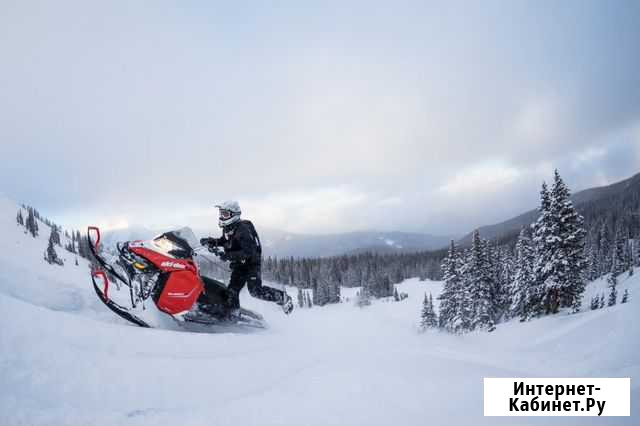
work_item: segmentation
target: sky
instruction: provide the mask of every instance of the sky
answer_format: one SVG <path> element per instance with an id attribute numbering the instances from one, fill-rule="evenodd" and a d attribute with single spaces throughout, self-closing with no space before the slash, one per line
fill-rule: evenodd
<path id="1" fill-rule="evenodd" d="M 359 2 L 343 1 L 167 2 L 163 1 L 45 2 L 0 0 L 0 194 L 37 207 L 45 215 L 66 226 L 80 227 L 90 223 L 112 228 L 141 225 L 154 228 L 181 225 L 203 226 L 218 221 L 214 203 L 233 198 L 258 226 L 302 233 L 329 233 L 369 229 L 415 231 L 441 235 L 461 235 L 475 227 L 500 221 L 536 206 L 541 181 L 551 179 L 555 167 L 574 191 L 615 182 L 640 171 L 640 1 Z"/>

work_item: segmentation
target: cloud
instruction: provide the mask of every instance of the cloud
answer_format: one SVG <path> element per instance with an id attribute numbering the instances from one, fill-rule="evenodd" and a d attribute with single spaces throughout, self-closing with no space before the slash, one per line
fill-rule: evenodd
<path id="1" fill-rule="evenodd" d="M 160 4 L 61 2 L 40 4 L 36 15 L 30 3 L 7 3 L 0 18 L 0 181 L 9 197 L 36 205 L 58 220 L 79 223 L 115 220 L 148 224 L 170 224 L 208 215 L 213 201 L 232 197 L 244 202 L 261 221 L 290 230 L 316 232 L 362 228 L 419 229 L 439 233 L 462 233 L 472 227 L 534 206 L 539 184 L 557 166 L 575 190 L 637 172 L 638 144 L 630 129 L 640 120 L 640 64 L 635 41 L 640 39 L 639 6 L 630 2 L 611 5 L 581 2 L 505 4 L 501 2 L 429 4 L 422 2 L 380 5 L 357 2 L 334 4 L 328 2 L 311 6 L 285 2 L 282 7 L 192 4 L 184 5 Z"/>

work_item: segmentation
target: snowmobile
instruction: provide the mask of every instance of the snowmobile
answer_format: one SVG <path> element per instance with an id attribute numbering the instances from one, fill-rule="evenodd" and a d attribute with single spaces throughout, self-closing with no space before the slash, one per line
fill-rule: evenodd
<path id="1" fill-rule="evenodd" d="M 101 235 L 98 227 L 89 227 L 87 231 L 88 245 L 99 266 L 92 269 L 91 276 L 94 289 L 100 300 L 112 311 L 126 320 L 141 327 L 159 327 L 145 315 L 152 302 L 157 311 L 171 318 L 181 327 L 195 331 L 216 331 L 241 328 L 266 328 L 262 315 L 244 308 L 233 310 L 228 307 L 228 286 L 220 280 L 201 275 L 199 264 L 193 258 L 203 256 L 198 253 L 199 248 L 220 256 L 220 249 L 200 247 L 190 227 L 164 233 L 148 241 L 136 240 L 117 244 L 114 252 L 110 255 L 101 249 Z M 110 288 L 110 280 L 116 288 Z M 124 299 L 123 293 L 128 293 Z"/>

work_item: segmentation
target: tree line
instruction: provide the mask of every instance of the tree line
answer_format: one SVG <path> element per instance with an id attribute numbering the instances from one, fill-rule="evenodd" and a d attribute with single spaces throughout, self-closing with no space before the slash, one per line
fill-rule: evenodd
<path id="1" fill-rule="evenodd" d="M 617 278 L 626 271 L 633 273 L 633 266 L 640 266 L 636 241 L 618 227 L 617 236 L 611 245 L 605 236 L 607 232 L 600 231 L 597 245 L 587 239 L 591 230 L 585 227 L 584 219 L 575 209 L 570 199 L 570 191 L 556 170 L 552 187 L 542 184 L 538 219 L 531 225 L 522 229 L 513 249 L 508 245 L 497 246 L 481 238 L 478 231 L 474 232 L 471 247 L 464 249 L 459 248 L 452 242 L 442 265 L 444 285 L 440 300 L 438 327 L 451 332 L 460 333 L 478 329 L 493 330 L 498 322 L 518 317 L 522 322 L 543 315 L 556 313 L 563 308 L 575 313 L 581 309 L 582 297 L 587 281 L 609 274 L 609 306 L 617 302 Z M 626 303 L 628 296 L 627 291 L 623 298 Z"/>
<path id="2" fill-rule="evenodd" d="M 25 233 L 35 238 L 40 234 L 40 226 L 38 222 L 49 227 L 49 233 L 48 244 L 43 256 L 44 260 L 48 263 L 63 266 L 63 261 L 59 256 L 56 250 L 56 246 L 62 247 L 61 233 L 65 235 L 67 242 L 63 248 L 70 253 L 75 254 L 88 260 L 92 259 L 88 240 L 86 236 L 82 236 L 79 231 L 62 231 L 62 227 L 49 219 L 41 215 L 38 210 L 30 206 L 23 205 L 18 210 L 16 216 L 17 225 L 25 227 Z M 74 264 L 78 265 L 77 257 Z"/>

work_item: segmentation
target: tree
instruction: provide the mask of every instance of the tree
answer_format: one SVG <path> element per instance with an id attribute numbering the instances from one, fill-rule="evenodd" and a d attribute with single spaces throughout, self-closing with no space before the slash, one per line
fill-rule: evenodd
<path id="1" fill-rule="evenodd" d="M 355 305 L 361 308 L 367 306 L 371 305 L 371 297 L 369 291 L 366 287 L 362 287 L 360 291 L 358 292 L 356 296 Z"/>
<path id="2" fill-rule="evenodd" d="M 611 261 L 610 246 L 608 230 L 605 222 L 600 228 L 598 239 L 598 276 L 601 276 L 605 274 L 610 272 L 611 268 Z"/>
<path id="3" fill-rule="evenodd" d="M 52 227 L 50 236 L 48 242 L 48 246 L 45 252 L 44 257 L 45 261 L 46 261 L 50 264 L 64 265 L 63 264 L 62 260 L 58 258 L 58 256 L 55 250 L 54 243 L 55 238 L 54 237 L 55 227 Z"/>
<path id="4" fill-rule="evenodd" d="M 421 315 L 421 329 L 424 330 L 428 328 L 434 328 L 438 326 L 437 316 L 435 312 L 433 304 L 433 300 L 431 294 L 427 298 L 427 294 L 425 293 Z"/>
<path id="5" fill-rule="evenodd" d="M 510 310 L 512 317 L 519 317 L 521 321 L 529 320 L 536 312 L 536 308 L 539 302 L 540 297 L 538 289 L 536 285 L 536 278 L 534 272 L 534 263 L 535 261 L 534 250 L 529 230 L 526 227 L 521 230 L 516 247 L 516 256 L 515 275 L 512 287 L 511 304 Z"/>
<path id="6" fill-rule="evenodd" d="M 393 296 L 395 301 L 400 301 L 400 299 L 398 294 L 397 287 L 396 289 L 394 285 L 394 292 Z"/>
<path id="7" fill-rule="evenodd" d="M 28 210 L 27 208 L 28 212 L 27 218 L 25 222 L 25 226 L 27 230 L 34 238 L 38 235 L 38 230 L 39 232 L 36 216 L 35 216 L 33 208 L 29 207 Z"/>
<path id="8" fill-rule="evenodd" d="M 492 296 L 492 288 L 495 286 L 493 272 L 488 257 L 488 245 L 481 238 L 477 229 L 473 234 L 471 247 L 464 265 L 461 271 L 463 286 L 469 289 L 472 306 L 472 312 L 470 328 L 472 330 L 479 328 L 491 331 L 495 328 L 494 303 Z"/>
<path id="9" fill-rule="evenodd" d="M 584 239 L 586 232 L 583 227 L 583 218 L 576 211 L 570 199 L 570 192 L 556 169 L 554 176 L 554 183 L 549 193 L 544 183 L 541 193 L 541 201 L 540 214 L 535 226 L 534 240 L 536 245 L 536 262 L 534 270 L 538 284 L 542 286 L 543 295 L 542 304 L 546 313 L 557 313 L 560 307 L 571 307 L 575 313 L 580 309 L 581 297 L 585 287 L 584 274 L 587 265 L 584 256 Z"/>
<path id="10" fill-rule="evenodd" d="M 627 303 L 628 301 L 628 297 L 629 297 L 628 293 L 628 289 L 625 289 L 621 302 L 621 304 Z"/>
<path id="11" fill-rule="evenodd" d="M 618 283 L 617 276 L 613 273 L 611 273 L 607 281 L 608 283 L 609 292 L 608 301 L 608 306 L 612 306 L 616 304 L 617 302 L 617 288 L 616 288 Z"/>
<path id="12" fill-rule="evenodd" d="M 299 287 L 297 290 L 297 296 L 298 306 L 301 308 L 305 307 L 304 306 L 303 292 L 302 291 Z"/>
<path id="13" fill-rule="evenodd" d="M 469 328 L 470 321 L 470 306 L 467 304 L 466 289 L 462 287 L 462 282 L 460 272 L 462 265 L 462 260 L 453 240 L 450 243 L 449 251 L 442 264 L 444 287 L 439 297 L 440 303 L 440 307 L 439 326 L 451 332 L 459 332 Z M 461 305 L 466 304 L 466 306 Z"/>
<path id="14" fill-rule="evenodd" d="M 604 293 L 601 293 L 600 297 L 599 298 L 599 309 L 604 308 L 605 304 L 605 298 Z"/>
<path id="15" fill-rule="evenodd" d="M 590 308 L 591 310 L 595 310 L 599 308 L 599 297 L 597 296 L 595 296 L 591 298 L 590 304 Z"/>
<path id="16" fill-rule="evenodd" d="M 19 208 L 17 214 L 16 221 L 17 219 L 17 224 L 24 226 L 24 219 L 22 213 L 22 209 Z"/>
<path id="17" fill-rule="evenodd" d="M 625 241 L 620 227 L 618 227 L 612 252 L 611 265 L 611 272 L 607 280 L 609 290 L 608 303 L 607 301 L 608 306 L 614 306 L 617 302 L 617 291 L 618 277 L 626 270 L 625 257 Z"/>
<path id="18" fill-rule="evenodd" d="M 52 225 L 51 227 L 51 231 L 50 238 L 53 242 L 55 244 L 59 246 L 61 246 L 61 240 L 59 232 L 56 225 Z"/>

